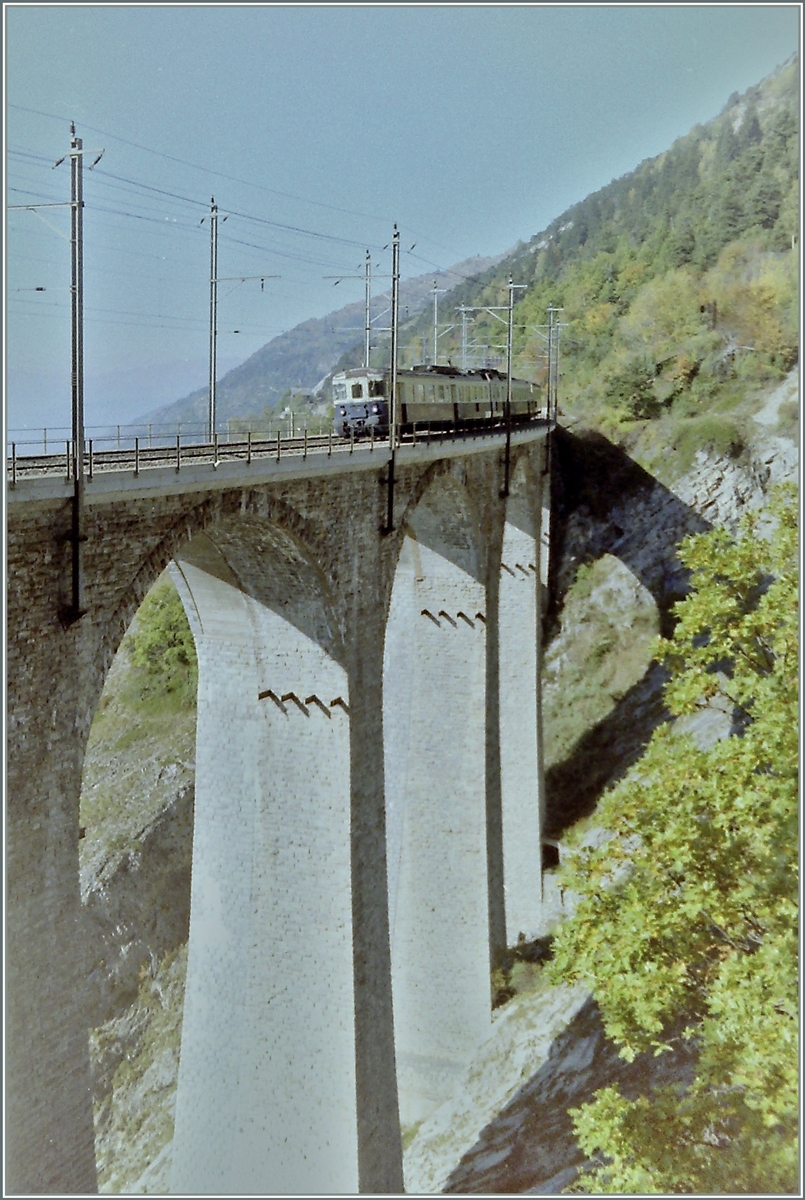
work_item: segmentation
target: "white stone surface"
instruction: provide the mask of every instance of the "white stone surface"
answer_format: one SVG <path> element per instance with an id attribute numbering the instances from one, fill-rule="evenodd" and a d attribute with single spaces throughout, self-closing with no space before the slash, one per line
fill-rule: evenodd
<path id="1" fill-rule="evenodd" d="M 231 1193 L 356 1192 L 358 1187 L 351 909 L 348 714 L 334 699 L 349 703 L 345 671 L 299 630 L 225 580 L 182 561 L 180 587 L 196 637 L 199 659 L 197 775 L 189 953 L 171 1179 L 173 1193 Z M 303 705 L 262 696 L 269 689 L 279 698 L 293 692 Z M 327 710 L 306 699 L 316 694 Z"/>
<path id="2" fill-rule="evenodd" d="M 507 945 L 516 945 L 520 934 L 533 939 L 539 924 L 541 897 L 541 830 L 542 824 L 539 759 L 538 668 L 538 539 L 507 521 L 504 532 L 499 602 L 501 795 L 502 803 L 504 879 Z"/>
<path id="3" fill-rule="evenodd" d="M 490 1027 L 489 949 L 485 822 L 485 660 L 484 587 L 452 561 L 408 537 L 399 562 L 386 635 L 384 715 L 387 789 L 393 997 L 401 1124 L 406 1127 L 419 1122 L 445 1099 Z"/>

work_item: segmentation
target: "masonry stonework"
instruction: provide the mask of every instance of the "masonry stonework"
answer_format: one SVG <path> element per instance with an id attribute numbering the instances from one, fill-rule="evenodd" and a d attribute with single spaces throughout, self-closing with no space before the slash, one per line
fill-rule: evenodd
<path id="1" fill-rule="evenodd" d="M 106 673 L 134 612 L 161 571 L 171 562 L 200 651 L 196 808 L 189 966 L 176 1124 L 174 1189 L 205 1191 L 402 1191 L 400 1104 L 435 1085 L 431 1067 L 412 1085 L 397 1068 L 407 1056 L 449 1060 L 462 1038 L 480 1039 L 489 1021 L 489 948 L 508 922 L 505 859 L 518 820 L 534 827 L 533 796 L 528 814 L 503 817 L 512 752 L 501 736 L 498 690 L 508 687 L 503 643 L 510 647 L 520 618 L 533 641 L 536 606 L 530 597 L 497 627 L 505 522 L 537 541 L 540 527 L 511 515 L 501 497 L 501 446 L 485 441 L 440 455 L 436 447 L 397 459 L 394 532 L 384 535 L 386 466 L 356 458 L 348 471 L 294 478 L 238 479 L 86 494 L 82 554 L 84 616 L 65 628 L 59 619 L 69 598 L 69 502 L 19 488 L 8 508 L 8 676 L 7 1185 L 11 1191 L 93 1192 L 96 1185 L 87 1033 L 88 1011 L 78 868 L 78 811 L 85 744 Z M 439 944 L 448 955 L 464 939 L 470 951 L 460 973 L 468 988 L 457 1006 L 442 988 L 451 1017 L 425 1030 L 416 1001 L 426 953 Z M 515 441 L 512 480 L 540 478 L 545 432 Z M 516 685 L 525 703 L 533 679 L 529 657 Z M 516 771 L 526 776 L 534 757 L 532 732 Z M 407 747 L 406 773 L 398 775 L 392 747 Z M 318 961 L 318 988 L 305 975 L 304 957 Z M 433 871 L 444 885 L 428 892 Z"/>

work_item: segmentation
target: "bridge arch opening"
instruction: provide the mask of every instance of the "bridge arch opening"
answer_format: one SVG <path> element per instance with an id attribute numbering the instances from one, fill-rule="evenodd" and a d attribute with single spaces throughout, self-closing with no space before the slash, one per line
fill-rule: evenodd
<path id="1" fill-rule="evenodd" d="M 180 1039 L 190 900 L 197 683 L 195 647 L 183 608 L 166 572 L 152 586 L 133 618 L 109 668 L 88 736 L 79 804 L 79 865 L 89 994 L 87 1012 L 92 1069 L 96 1167 L 101 1191 L 126 1190 L 144 1175 L 171 1137 Z"/>
<path id="2" fill-rule="evenodd" d="M 580 564 L 571 564 L 574 574 L 565 591 L 557 625 L 544 651 L 543 702 L 545 781 L 545 818 L 547 839 L 560 847 L 569 830 L 579 821 L 590 817 L 602 792 L 639 758 L 653 730 L 667 715 L 663 703 L 661 683 L 663 669 L 652 658 L 656 638 L 661 629 L 662 615 L 654 596 L 628 561 L 607 551 Z M 545 907 L 553 916 L 561 913 L 562 899 L 555 882 L 554 861 L 547 860 L 544 878 Z"/>
<path id="3" fill-rule="evenodd" d="M 342 638 L 325 577 L 308 548 L 290 531 L 264 519 L 240 515 L 211 522 L 181 546 L 156 588 L 178 589 L 198 658 L 197 726 L 184 738 L 187 763 L 195 760 L 195 795 L 190 795 L 187 841 L 192 840 L 192 885 L 188 860 L 183 937 L 189 933 L 170 1183 L 173 1191 L 357 1191 L 357 1169 L 350 843 L 350 701 Z M 130 925 L 153 923 L 150 915 L 132 913 Z M 145 944 L 142 936 L 128 950 L 135 958 Z M 133 1182 L 116 1174 L 123 1187 Z M 114 1178 L 115 1163 L 104 1164 Z"/>

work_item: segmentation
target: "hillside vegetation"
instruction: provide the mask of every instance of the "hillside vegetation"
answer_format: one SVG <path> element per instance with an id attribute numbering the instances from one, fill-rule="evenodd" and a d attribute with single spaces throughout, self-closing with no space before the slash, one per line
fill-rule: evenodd
<path id="1" fill-rule="evenodd" d="M 85 835 L 80 844 L 81 881 L 92 964 L 90 976 L 94 1023 L 90 1036 L 99 1189 L 103 1192 L 127 1191 L 172 1139 L 174 1098 L 179 1056 L 189 913 L 190 856 L 195 752 L 197 665 L 192 635 L 178 593 L 166 574 L 154 586 L 139 609 L 110 670 L 91 731 L 85 763 L 80 812 Z"/>
<path id="2" fill-rule="evenodd" d="M 743 425 L 761 388 L 785 374 L 798 359 L 799 64 L 796 56 L 742 96 L 734 93 L 719 116 L 676 141 L 669 150 L 575 204 L 534 237 L 494 263 L 477 259 L 402 283 L 400 365 L 429 361 L 432 350 L 431 281 L 447 286 L 458 276 L 468 276 L 440 298 L 439 362 L 461 363 L 461 333 L 456 308 L 506 305 L 508 278 L 526 289 L 516 293 L 513 372 L 539 382 L 546 376 L 546 326 L 548 305 L 560 307 L 562 368 L 560 402 L 564 414 L 627 442 L 647 466 L 667 467 L 669 445 L 678 471 L 685 470 L 700 447 L 739 455 L 744 443 Z M 320 385 L 326 401 L 331 373 L 363 362 L 363 305 L 357 302 L 324 318 L 310 320 L 269 343 L 219 382 L 219 413 L 244 428 L 270 419 L 290 387 Z M 505 365 L 505 331 L 500 320 L 480 310 L 469 324 L 470 365 Z M 153 420 L 204 420 L 207 390 L 151 414 Z M 380 335 L 371 355 L 372 366 L 388 365 L 388 336 Z M 372 310 L 377 315 L 388 301 L 377 296 Z"/>
<path id="3" fill-rule="evenodd" d="M 577 1190 L 610 1193 L 776 1193 L 796 1190 L 798 1163 L 798 874 L 797 870 L 798 662 L 798 552 L 796 491 L 790 485 L 771 502 L 766 517 L 747 513 L 735 538 L 721 528 L 686 539 L 679 554 L 693 573 L 692 593 L 676 606 L 679 621 L 672 637 L 659 642 L 658 654 L 670 671 L 665 701 L 675 716 L 693 715 L 717 699 L 732 713 L 733 734 L 704 747 L 672 725 L 660 725 L 633 773 L 603 797 L 596 812 L 597 844 L 577 838 L 562 881 L 578 898 L 575 915 L 557 931 L 552 975 L 557 981 L 586 984 L 599 1003 L 607 1032 L 629 1062 L 642 1050 L 661 1055 L 686 1042 L 697 1051 L 694 1080 L 668 1084 L 647 1097 L 628 1098 L 611 1085 L 573 1114 L 578 1140 L 595 1168 L 581 1179 Z"/>
<path id="4" fill-rule="evenodd" d="M 80 813 L 85 836 L 81 846 L 82 878 L 101 868 L 101 864 L 132 848 L 137 835 L 159 813 L 177 789 L 194 778 L 197 670 L 195 647 L 179 597 L 168 576 L 164 575 L 146 597 L 122 644 L 109 673 L 90 732 L 85 761 Z"/>
<path id="5" fill-rule="evenodd" d="M 527 289 L 515 307 L 514 372 L 539 381 L 546 377 L 545 338 L 548 305 L 561 307 L 561 412 L 624 442 L 649 466 L 667 470 L 669 448 L 678 473 L 687 468 L 699 447 L 738 455 L 744 443 L 742 425 L 762 387 L 783 376 L 798 359 L 798 182 L 799 136 L 798 59 L 794 59 L 742 96 L 732 95 L 721 115 L 675 142 L 669 150 L 579 202 L 482 278 L 479 285 L 461 285 L 443 298 L 442 310 L 453 322 L 455 306 L 504 305 L 509 276 Z M 502 340 L 500 322 L 480 312 L 471 331 L 473 345 L 494 347 Z M 456 329 L 440 338 L 440 359 L 460 362 L 460 337 Z M 425 317 L 405 327 L 401 340 L 408 342 L 428 332 Z"/>

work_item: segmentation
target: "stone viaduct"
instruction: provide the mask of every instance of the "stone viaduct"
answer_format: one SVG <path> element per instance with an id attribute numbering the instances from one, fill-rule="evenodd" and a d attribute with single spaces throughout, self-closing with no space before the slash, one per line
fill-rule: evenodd
<path id="1" fill-rule="evenodd" d="M 403 1191 L 401 1131 L 438 1106 L 490 1028 L 490 962 L 498 950 L 537 927 L 541 898 L 540 619 L 548 537 L 547 427 L 512 432 L 509 495 L 503 496 L 503 437 L 496 435 L 397 450 L 393 530 L 385 533 L 389 453 L 379 449 L 293 459 L 98 474 L 86 485 L 82 550 L 82 617 L 63 624 L 71 586 L 71 486 L 61 478 L 18 479 L 7 503 L 7 861 L 6 1188 L 12 1192 L 96 1192 L 88 1033 L 85 945 L 79 887 L 79 801 L 86 740 L 108 668 L 143 597 L 169 563 L 193 630 L 199 658 L 195 819 L 189 952 L 173 1150 L 172 1191 L 188 1193 L 394 1193 Z"/>

